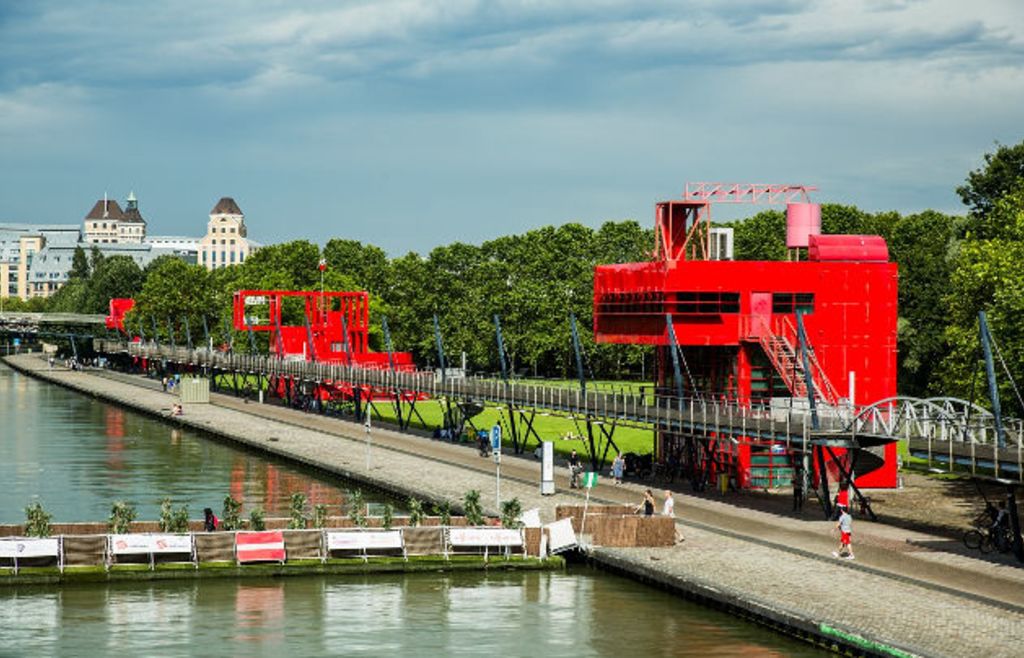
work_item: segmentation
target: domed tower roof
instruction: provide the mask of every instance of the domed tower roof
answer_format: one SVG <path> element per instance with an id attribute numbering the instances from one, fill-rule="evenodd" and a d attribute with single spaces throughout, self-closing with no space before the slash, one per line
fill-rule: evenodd
<path id="1" fill-rule="evenodd" d="M 126 207 L 122 215 L 122 221 L 146 224 L 145 221 L 138 208 L 138 201 L 132 190 L 129 194 L 126 200 Z"/>
<path id="2" fill-rule="evenodd" d="M 222 197 L 217 203 L 211 211 L 211 215 L 225 214 L 228 215 L 243 215 L 243 213 L 233 198 L 227 197 Z"/>

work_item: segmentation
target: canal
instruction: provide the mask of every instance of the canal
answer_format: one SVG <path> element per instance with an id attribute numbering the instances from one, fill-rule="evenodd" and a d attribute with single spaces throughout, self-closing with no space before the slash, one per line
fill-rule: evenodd
<path id="1" fill-rule="evenodd" d="M 627 579 L 581 566 L 562 573 L 480 574 L 476 573 L 317 577 L 234 581 L 221 579 L 127 584 L 0 588 L 0 654 L 23 655 L 231 655 L 238 656 L 343 654 L 347 655 L 672 656 L 822 656 L 816 649 Z M 271 512 L 283 512 L 293 490 L 338 509 L 349 485 L 322 473 L 299 469 L 34 380 L 0 365 L 0 479 L 6 491 L 0 506 L 0 523 L 23 522 L 25 505 L 39 499 L 58 521 L 103 520 L 115 499 L 136 503 L 140 518 L 156 518 L 163 495 L 188 505 L 196 518 L 205 505 L 218 509 L 227 492 Z"/>

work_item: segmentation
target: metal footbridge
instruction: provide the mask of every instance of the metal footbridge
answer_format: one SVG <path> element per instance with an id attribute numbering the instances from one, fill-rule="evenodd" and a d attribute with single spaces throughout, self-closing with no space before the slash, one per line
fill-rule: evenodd
<path id="1" fill-rule="evenodd" d="M 513 438 L 517 453 L 526 449 L 536 412 L 586 420 L 590 440 L 589 453 L 595 465 L 603 464 L 614 446 L 614 428 L 623 426 L 655 429 L 708 440 L 755 441 L 784 444 L 788 450 L 805 453 L 813 446 L 861 451 L 870 471 L 871 453 L 888 443 L 904 439 L 911 453 L 950 470 L 957 464 L 1024 481 L 1024 424 L 1021 420 L 1002 418 L 1006 436 L 1002 446 L 997 438 L 993 415 L 983 407 L 953 398 L 889 398 L 864 407 L 818 405 L 817 430 L 810 411 L 796 399 L 790 407 L 759 407 L 724 401 L 621 390 L 594 390 L 510 380 L 475 378 L 443 378 L 433 371 L 397 371 L 300 360 L 119 340 L 95 339 L 96 352 L 112 357 L 130 357 L 174 365 L 176 369 L 202 373 L 213 378 L 225 375 L 256 377 L 265 381 L 290 381 L 305 389 L 338 385 L 381 392 L 398 408 L 398 419 L 411 418 L 417 402 L 426 398 L 502 407 L 519 417 L 523 425 Z M 364 413 L 373 413 L 373 399 L 366 398 Z"/>

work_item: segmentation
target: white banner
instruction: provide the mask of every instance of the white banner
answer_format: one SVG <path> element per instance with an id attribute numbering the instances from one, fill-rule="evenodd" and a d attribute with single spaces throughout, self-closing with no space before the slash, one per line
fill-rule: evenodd
<path id="1" fill-rule="evenodd" d="M 493 528 L 451 528 L 449 532 L 450 542 L 453 546 L 482 547 L 486 546 L 493 547 L 517 547 L 523 545 L 522 533 L 519 529 Z"/>
<path id="2" fill-rule="evenodd" d="M 401 550 L 403 546 L 403 539 L 400 531 L 395 530 L 391 531 L 375 531 L 331 532 L 327 535 L 328 550 L 395 549 Z"/>
<path id="3" fill-rule="evenodd" d="M 151 552 L 159 554 L 162 553 L 192 553 L 192 534 L 155 534 L 150 536 L 151 540 Z"/>
<path id="4" fill-rule="evenodd" d="M 116 555 L 178 553 L 192 553 L 192 535 L 156 534 L 127 534 L 111 536 L 111 552 Z"/>
<path id="5" fill-rule="evenodd" d="M 59 557 L 59 540 L 55 538 L 30 539 L 18 538 L 0 540 L 0 558 L 15 558 L 20 559 L 42 557 Z"/>
<path id="6" fill-rule="evenodd" d="M 545 526 L 548 531 L 550 538 L 548 549 L 553 554 L 576 546 L 578 542 L 572 524 L 572 518 L 565 518 Z"/>

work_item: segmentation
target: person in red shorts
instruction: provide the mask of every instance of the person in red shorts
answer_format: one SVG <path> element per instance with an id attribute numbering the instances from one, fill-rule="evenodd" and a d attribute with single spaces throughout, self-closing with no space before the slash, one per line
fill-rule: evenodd
<path id="1" fill-rule="evenodd" d="M 852 525 L 852 518 L 849 512 L 846 508 L 840 508 L 840 515 L 836 527 L 840 533 L 840 550 L 832 553 L 834 557 L 853 560 L 854 556 L 851 545 Z"/>

